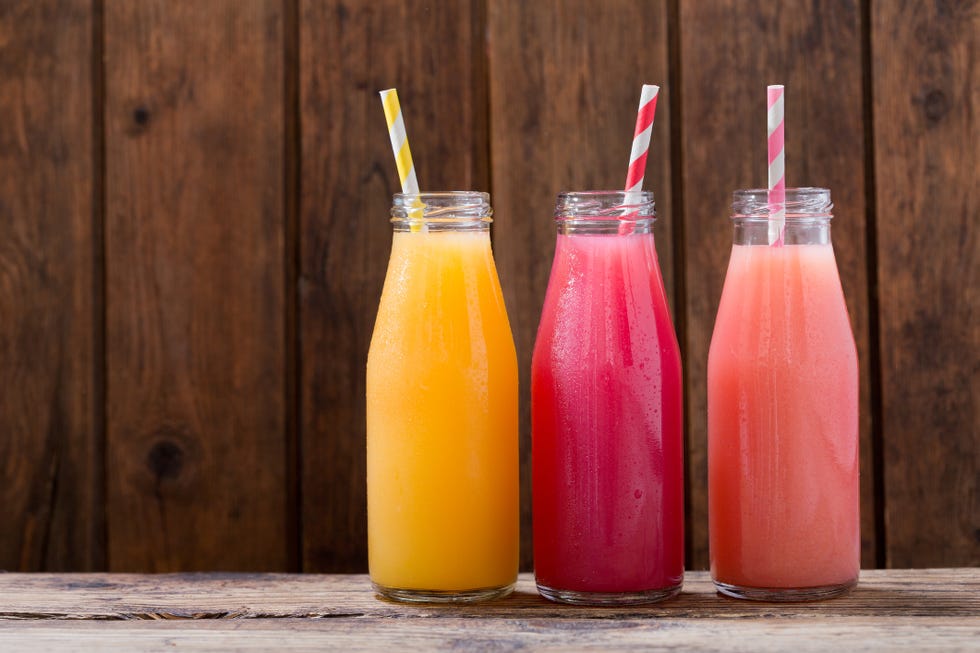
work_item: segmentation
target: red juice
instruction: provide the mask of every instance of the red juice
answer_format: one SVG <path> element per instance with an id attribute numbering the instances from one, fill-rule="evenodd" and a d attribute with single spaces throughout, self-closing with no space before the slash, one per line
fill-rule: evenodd
<path id="1" fill-rule="evenodd" d="M 536 580 L 543 594 L 554 599 L 588 603 L 588 593 L 632 595 L 633 600 L 665 598 L 681 585 L 683 573 L 682 381 L 679 348 L 670 317 L 651 230 L 628 233 L 560 233 L 533 356 L 532 375 L 534 553 Z M 633 602 L 598 595 L 596 602 Z"/>

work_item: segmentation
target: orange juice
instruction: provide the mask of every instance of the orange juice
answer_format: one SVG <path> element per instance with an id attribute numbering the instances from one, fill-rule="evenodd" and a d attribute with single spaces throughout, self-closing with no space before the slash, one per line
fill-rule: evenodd
<path id="1" fill-rule="evenodd" d="M 397 218 L 390 260 L 368 359 L 367 372 L 367 450 L 369 563 L 372 582 L 381 593 L 400 600 L 473 600 L 505 594 L 515 582 L 518 566 L 518 380 L 515 350 L 491 251 L 488 229 L 489 205 L 485 219 L 446 218 L 417 231 L 400 230 Z"/>

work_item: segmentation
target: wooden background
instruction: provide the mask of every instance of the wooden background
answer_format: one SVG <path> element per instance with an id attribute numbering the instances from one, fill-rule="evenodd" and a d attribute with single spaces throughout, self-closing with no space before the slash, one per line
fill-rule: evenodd
<path id="1" fill-rule="evenodd" d="M 706 567 L 705 374 L 707 350 L 731 241 L 728 207 L 731 190 L 765 184 L 765 84 L 779 81 L 787 86 L 787 166 L 790 185 L 828 186 L 835 202 L 834 240 L 860 355 L 863 565 L 896 567 L 980 564 L 977 463 L 980 389 L 980 195 L 978 191 L 980 6 L 973 0 L 704 0 L 508 1 L 306 0 L 0 0 L 0 568 L 14 570 L 254 570 L 361 571 L 365 569 L 364 366 L 391 238 L 387 212 L 397 183 L 377 91 L 395 85 L 399 90 L 424 188 L 490 190 L 496 212 L 495 249 L 522 366 L 523 565 L 530 568 L 527 368 L 554 245 L 552 206 L 558 190 L 621 187 L 641 82 L 662 85 L 646 184 L 658 195 L 658 248 L 686 365 L 688 565 Z"/>

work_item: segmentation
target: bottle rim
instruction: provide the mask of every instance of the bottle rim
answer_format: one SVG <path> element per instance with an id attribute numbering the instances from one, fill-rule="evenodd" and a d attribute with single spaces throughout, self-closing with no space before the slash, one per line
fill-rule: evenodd
<path id="1" fill-rule="evenodd" d="M 655 200 L 653 191 L 589 190 L 587 191 L 562 191 L 557 196 L 554 217 L 555 221 L 580 220 L 601 221 L 644 221 L 656 219 Z"/>
<path id="2" fill-rule="evenodd" d="M 433 223 L 492 222 L 493 210 L 491 206 L 489 193 L 477 191 L 463 191 L 456 190 L 413 193 L 395 193 L 392 199 L 391 222 L 422 221 Z"/>
<path id="3" fill-rule="evenodd" d="M 733 220 L 759 220 L 768 221 L 777 209 L 784 209 L 784 218 L 789 221 L 805 221 L 817 219 L 833 219 L 830 189 L 817 187 L 786 188 L 783 203 L 770 203 L 768 189 L 742 189 L 734 191 L 731 208 Z"/>

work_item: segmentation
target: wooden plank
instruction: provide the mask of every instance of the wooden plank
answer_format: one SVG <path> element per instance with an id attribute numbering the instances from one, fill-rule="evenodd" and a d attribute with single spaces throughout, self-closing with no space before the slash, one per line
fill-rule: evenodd
<path id="1" fill-rule="evenodd" d="M 980 136 L 977 53 L 980 48 L 980 5 L 974 2 L 872 2 L 872 50 L 874 90 L 874 139 L 877 198 L 877 244 L 887 559 L 888 566 L 980 564 L 977 457 L 980 440 L 980 283 L 980 237 L 980 190 L 977 179 Z"/>
<path id="2" fill-rule="evenodd" d="M 300 381 L 302 470 L 303 568 L 307 571 L 366 571 L 365 422 L 365 364 L 391 243 L 391 226 L 388 220 L 392 194 L 400 189 L 377 91 L 397 85 L 420 183 L 427 190 L 488 190 L 485 76 L 481 6 L 479 1 L 443 4 L 437 9 L 393 0 L 348 2 L 302 0 L 300 7 L 300 110 L 302 141 L 299 274 Z"/>
<path id="3" fill-rule="evenodd" d="M 284 414 L 283 21 L 281 2 L 270 0 L 216 0 L 205 3 L 174 3 L 164 0 L 109 3 L 105 6 L 107 255 L 108 548 L 110 569 L 155 571 L 207 569 L 280 570 L 288 567 L 291 533 L 287 532 Z"/>
<path id="4" fill-rule="evenodd" d="M 101 310 L 95 237 L 101 216 L 96 214 L 100 175 L 93 140 L 93 3 L 82 0 L 26 0 L 0 3 L 0 316 L 0 455 L 5 467 L 0 488 L 0 518 L 5 534 L 0 540 L 0 569 L 90 570 L 104 568 L 102 492 L 101 369 L 97 362 L 97 314 Z"/>
<path id="5" fill-rule="evenodd" d="M 431 621 L 451 618 L 522 619 L 724 619 L 733 621 L 774 616 L 818 620 L 854 617 L 955 617 L 980 619 L 980 568 L 955 569 L 863 571 L 858 588 L 844 597 L 816 603 L 778 604 L 732 600 L 716 593 L 707 572 L 688 572 L 681 595 L 674 599 L 653 605 L 594 608 L 554 604 L 538 596 L 531 574 L 521 574 L 514 594 L 502 600 L 472 605 L 447 606 L 399 604 L 377 598 L 366 575 L 213 574 L 173 574 L 151 575 L 113 574 L 0 574 L 0 619 L 66 619 L 75 620 L 315 618 L 423 618 Z"/>
<path id="6" fill-rule="evenodd" d="M 654 82 L 662 86 L 644 186 L 656 192 L 659 221 L 656 226 L 657 250 L 670 301 L 674 303 L 670 155 L 670 90 L 668 83 L 667 1 L 614 0 L 598 4 L 579 0 L 572 2 L 488 2 L 493 197 L 496 213 L 495 254 L 517 347 L 521 387 L 522 569 L 532 565 L 530 470 L 530 364 L 534 341 L 551 266 L 556 235 L 552 219 L 557 192 L 567 190 L 618 189 L 624 185 L 641 84 Z"/>
<path id="7" fill-rule="evenodd" d="M 860 359 L 860 391 L 862 562 L 865 567 L 875 565 L 874 474 L 871 435 L 867 261 L 865 232 L 864 133 L 861 68 L 861 18 L 859 4 L 844 0 L 823 0 L 819 2 L 755 3 L 722 0 L 679 4 L 684 205 L 686 286 L 686 361 L 688 408 L 689 562 L 695 569 L 708 567 L 707 522 L 706 374 L 708 350 L 732 241 L 729 219 L 732 190 L 766 186 L 765 86 L 770 83 L 786 84 L 786 163 L 788 185 L 830 187 L 834 204 L 833 241 Z"/>
<path id="8" fill-rule="evenodd" d="M 58 651 L 88 652 L 143 651 L 280 651 L 317 653 L 324 650 L 366 651 L 389 650 L 425 651 L 449 649 L 482 650 L 675 650 L 763 652 L 774 651 L 826 651 L 830 641 L 835 649 L 853 651 L 975 651 L 980 630 L 975 621 L 940 617 L 921 618 L 911 621 L 893 617 L 878 620 L 846 618 L 828 621 L 771 618 L 758 621 L 707 620 L 696 622 L 671 619 L 653 620 L 561 619 L 542 621 L 517 618 L 502 620 L 448 619 L 435 621 L 428 619 L 399 620 L 366 618 L 315 620 L 259 620 L 247 622 L 201 621 L 70 623 L 56 622 L 0 623 L 0 645 L 5 651 L 39 653 Z"/>

